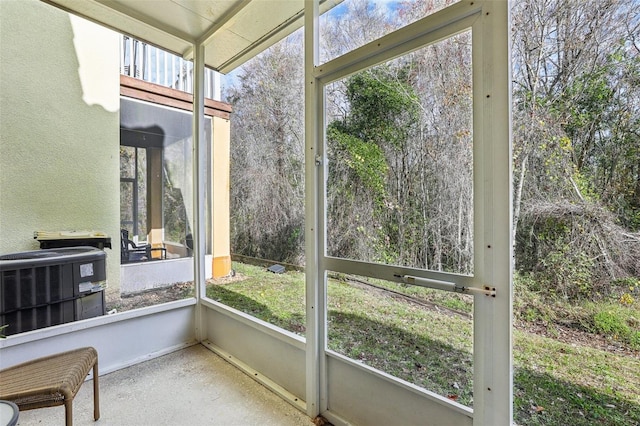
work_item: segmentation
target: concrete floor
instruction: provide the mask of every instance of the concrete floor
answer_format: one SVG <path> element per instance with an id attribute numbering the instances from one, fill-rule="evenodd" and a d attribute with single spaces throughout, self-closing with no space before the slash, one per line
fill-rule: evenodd
<path id="1" fill-rule="evenodd" d="M 100 405 L 101 417 L 97 422 L 93 422 L 93 381 L 85 382 L 74 400 L 73 409 L 74 426 L 91 425 L 99 426 L 108 425 L 138 426 L 155 425 L 228 425 L 248 426 L 252 425 L 313 426 L 311 419 L 288 403 L 201 345 L 197 345 L 100 377 Z M 33 425 L 64 425 L 64 406 L 20 412 L 18 425 L 24 426 Z"/>

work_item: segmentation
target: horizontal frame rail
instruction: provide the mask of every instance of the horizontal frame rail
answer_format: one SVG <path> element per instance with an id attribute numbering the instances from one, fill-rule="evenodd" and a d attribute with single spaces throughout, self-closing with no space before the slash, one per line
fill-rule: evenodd
<path id="1" fill-rule="evenodd" d="M 496 290 L 494 287 L 484 286 L 484 288 L 462 286 L 452 282 L 431 279 L 412 276 L 410 275 L 395 275 L 399 278 L 406 284 L 424 287 L 446 291 L 459 293 L 479 295 L 484 295 L 494 297 L 496 296 Z"/>
<path id="2" fill-rule="evenodd" d="M 478 280 L 471 275 L 466 275 L 448 272 L 444 272 L 396 265 L 389 265 L 364 261 L 349 259 L 330 257 L 324 257 L 320 260 L 322 269 L 328 272 L 335 272 L 362 276 L 396 282 L 403 282 L 402 277 L 408 275 L 430 280 L 451 282 L 460 287 L 473 287 L 478 284 Z"/>

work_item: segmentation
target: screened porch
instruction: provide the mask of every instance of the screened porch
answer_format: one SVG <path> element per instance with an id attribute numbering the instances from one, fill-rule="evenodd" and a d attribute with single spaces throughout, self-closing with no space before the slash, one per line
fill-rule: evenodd
<path id="1" fill-rule="evenodd" d="M 513 418 L 511 284 L 512 269 L 509 21 L 507 1 L 459 1 L 338 57 L 321 62 L 319 52 L 321 37 L 317 23 L 321 15 L 341 3 L 334 1 L 161 1 L 151 2 L 49 0 L 31 2 L 25 11 L 44 21 L 62 10 L 193 60 L 193 172 L 190 177 L 193 250 L 193 297 L 22 333 L 0 340 L 0 369 L 25 360 L 83 346 L 93 346 L 99 353 L 105 400 L 102 418 L 109 424 L 134 423 L 142 411 L 180 413 L 180 419 L 197 424 L 217 423 L 209 415 L 210 404 L 220 404 L 220 424 L 305 424 L 320 415 L 335 425 L 416 424 L 495 425 L 510 424 Z M 471 118 L 473 149 L 473 271 L 461 273 L 332 256 L 326 184 L 329 166 L 326 138 L 325 95 L 331 85 L 363 70 L 465 32 L 469 34 L 473 60 Z M 209 170 L 217 166 L 206 162 L 205 67 L 227 74 L 280 39 L 304 26 L 305 64 L 305 227 L 304 334 L 293 333 L 207 296 L 206 286 L 211 252 L 207 250 L 208 202 L 205 198 Z M 473 407 L 384 372 L 329 348 L 328 280 L 330 274 L 346 274 L 465 294 L 473 298 Z M 80 139 L 98 128 L 92 139 L 81 154 L 93 156 L 101 167 L 89 166 L 67 171 L 68 185 L 55 191 L 84 195 L 70 204 L 101 204 L 98 214 L 86 206 L 73 212 L 80 218 L 95 215 L 94 223 L 116 236 L 120 227 L 117 210 L 119 195 L 119 80 L 108 78 L 108 87 L 115 90 L 115 107 L 89 100 L 87 84 L 75 80 L 57 91 L 73 93 L 71 100 L 55 92 L 61 101 L 47 103 L 38 98 L 44 87 L 30 85 L 23 91 L 4 86 L 15 110 L 5 116 L 28 128 L 20 118 L 37 105 L 39 136 L 55 133 L 51 128 L 70 129 L 66 137 Z M 162 393 L 139 406 L 116 402 L 122 395 L 118 389 L 139 372 L 150 375 L 133 381 L 139 386 L 149 379 L 153 385 L 138 387 L 146 395 L 148 386 L 175 387 L 173 393 L 190 396 L 187 400 L 169 399 Z M 28 47 L 43 53 L 32 61 L 50 64 L 57 51 L 70 50 L 79 42 L 62 24 L 63 42 L 43 49 L 49 34 L 33 34 Z M 172 374 L 181 375 L 180 369 L 196 370 L 200 379 L 223 377 L 221 387 L 200 387 L 199 383 L 172 380 Z M 3 34 L 21 30 L 21 10 L 2 4 Z M 2 143 L 15 159 L 37 154 L 21 152 L 21 125 Z M 20 72 L 2 68 L 2 80 L 21 88 Z M 37 214 L 65 216 L 65 210 L 52 202 Z M 74 410 L 80 424 L 85 424 L 85 399 L 83 395 Z M 31 214 L 18 220 L 19 212 L 6 213 L 3 199 L 3 220 L 31 222 Z M 24 424 L 37 424 L 40 409 L 24 414 Z M 21 246 L 12 235 L 0 247 L 5 252 Z M 8 187 L 15 195 L 6 199 L 23 207 L 20 188 Z M 236 400 L 226 399 L 225 393 L 240 394 L 249 409 Z M 80 65 L 72 54 L 65 63 L 71 71 Z M 121 272 L 119 261 L 109 266 L 112 275 Z M 205 364 L 191 363 L 191 354 Z M 269 390 L 252 387 L 254 380 Z M 8 56 L 23 49 L 2 51 Z M 46 184 L 47 174 L 36 177 Z M 3 236 L 12 234 L 5 224 Z M 174 424 L 169 415 L 161 420 Z"/>

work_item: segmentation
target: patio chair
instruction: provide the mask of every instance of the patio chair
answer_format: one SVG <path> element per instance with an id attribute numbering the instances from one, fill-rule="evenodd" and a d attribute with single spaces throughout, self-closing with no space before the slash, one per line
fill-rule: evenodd
<path id="1" fill-rule="evenodd" d="M 85 347 L 36 359 L 4 369 L 0 371 L 0 400 L 10 401 L 17 405 L 21 411 L 63 405 L 65 406 L 65 426 L 72 426 L 73 420 L 72 402 L 88 374 L 93 368 L 94 416 L 94 420 L 98 420 L 100 416 L 99 405 L 99 390 L 98 357 L 97 351 L 91 347 Z"/>
<path id="2" fill-rule="evenodd" d="M 127 263 L 137 261 L 145 261 L 153 259 L 152 252 L 156 251 L 160 251 L 160 259 L 166 259 L 166 247 L 153 247 L 149 244 L 142 245 L 138 245 L 129 239 L 129 232 L 125 229 L 121 229 L 121 263 Z"/>

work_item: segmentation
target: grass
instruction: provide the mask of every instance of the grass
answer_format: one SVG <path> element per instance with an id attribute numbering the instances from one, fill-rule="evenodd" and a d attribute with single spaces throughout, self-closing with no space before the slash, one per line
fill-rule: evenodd
<path id="1" fill-rule="evenodd" d="M 640 301 L 636 294 L 639 290 L 637 286 L 628 287 L 622 291 L 615 291 L 607 297 L 600 297 L 599 302 L 587 301 L 568 303 L 557 297 L 543 297 L 542 292 L 531 290 L 536 287 L 531 282 L 531 277 L 516 276 L 515 283 L 515 289 L 516 299 L 514 305 L 514 311 L 516 319 L 528 323 L 542 324 L 552 331 L 559 326 L 569 326 L 587 332 L 602 336 L 613 342 L 628 346 L 636 350 L 640 350 Z"/>
<path id="2" fill-rule="evenodd" d="M 330 349 L 415 384 L 470 405 L 472 401 L 472 358 L 471 354 L 472 340 L 472 324 L 468 318 L 443 315 L 435 311 L 385 295 L 378 291 L 367 291 L 344 282 L 328 281 L 328 345 Z"/>
<path id="3" fill-rule="evenodd" d="M 238 276 L 245 276 L 246 279 L 223 285 L 208 285 L 207 290 L 207 296 L 277 326 L 304 336 L 305 308 L 304 274 L 300 273 L 273 274 L 260 267 L 234 262 L 233 268 Z"/>
<path id="4" fill-rule="evenodd" d="M 627 306 L 609 302 L 600 304 L 587 303 L 584 309 L 587 313 L 587 319 L 584 327 L 593 332 L 607 336 L 616 341 L 621 341 L 636 349 L 640 349 L 640 331 L 638 330 L 640 322 L 640 315 L 638 310 L 633 308 L 633 305 Z"/>
<path id="5" fill-rule="evenodd" d="M 328 280 L 328 343 L 329 349 L 472 407 L 472 323 L 469 316 L 472 304 L 468 298 L 453 293 L 448 301 L 445 293 L 381 282 L 375 284 L 451 309 L 431 308 L 378 288 L 367 288 L 344 281 Z M 619 355 L 587 346 L 565 343 L 550 338 L 514 330 L 514 416 L 517 423 L 523 425 L 640 425 L 640 358 Z M 207 291 L 208 296 L 290 331 L 304 335 L 304 273 L 273 274 L 259 267 L 236 263 L 232 266 L 245 279 L 220 285 L 209 285 Z M 594 307 L 590 312 L 599 312 Z"/>
<path id="6" fill-rule="evenodd" d="M 516 367 L 514 382 L 514 410 L 518 423 L 525 425 L 592 425 L 596 424 L 615 425 L 635 425 L 640 423 L 640 359 L 616 355 L 608 352 L 584 346 L 567 344 L 548 338 L 516 331 L 514 346 L 514 363 Z"/>

